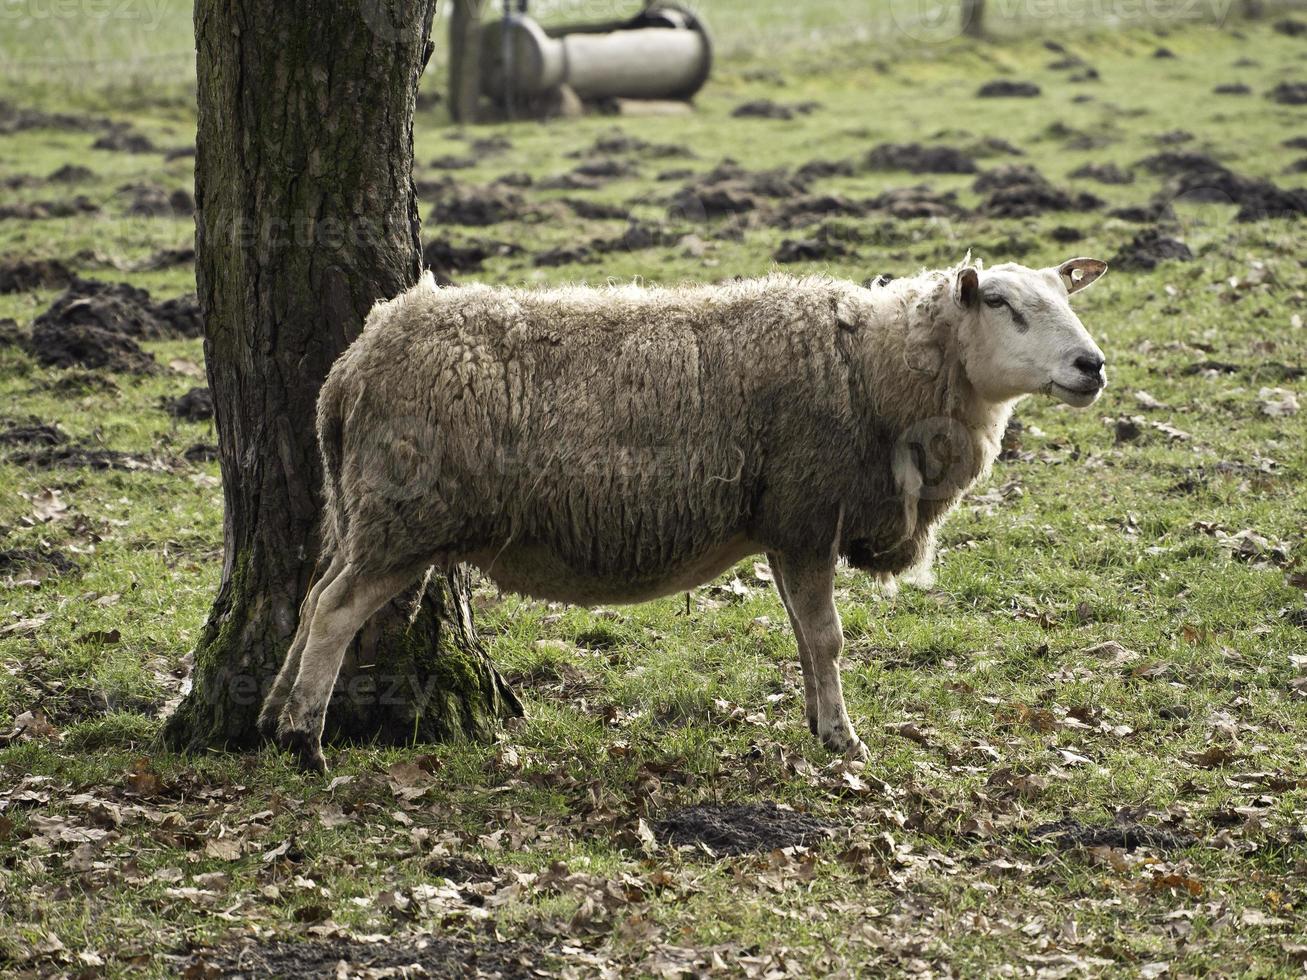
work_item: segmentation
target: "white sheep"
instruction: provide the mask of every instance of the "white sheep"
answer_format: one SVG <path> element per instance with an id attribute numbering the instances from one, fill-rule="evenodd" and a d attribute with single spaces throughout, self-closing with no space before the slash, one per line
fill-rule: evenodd
<path id="1" fill-rule="evenodd" d="M 326 707 L 347 646 L 365 619 L 433 567 L 469 561 L 507 591 L 581 604 L 638 602 L 699 587 L 750 554 L 766 553 L 797 638 L 810 728 L 830 750 L 866 757 L 845 709 L 838 665 L 843 640 L 832 588 L 838 558 L 888 578 L 928 562 L 934 527 L 993 462 L 1013 406 L 1023 396 L 1041 391 L 1079 408 L 1093 403 L 1105 385 L 1104 359 L 1067 300 L 1105 273 L 1105 262 L 1081 258 L 1041 271 L 1009 263 L 985 270 L 968 259 L 960 266 L 868 288 L 830 278 L 774 276 L 719 285 L 542 289 L 438 288 L 431 277 L 371 312 L 363 333 L 333 367 L 319 397 L 318 428 L 325 473 L 324 571 L 305 600 L 296 637 L 262 712 L 259 726 L 312 770 L 325 770 L 320 741 Z"/>

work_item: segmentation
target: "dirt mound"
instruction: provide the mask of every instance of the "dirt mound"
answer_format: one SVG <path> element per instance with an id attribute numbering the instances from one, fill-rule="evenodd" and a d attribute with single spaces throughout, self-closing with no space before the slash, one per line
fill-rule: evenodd
<path id="1" fill-rule="evenodd" d="M 629 210 L 623 206 L 600 202 L 592 201 L 581 198 L 568 197 L 562 199 L 562 203 L 569 207 L 577 217 L 589 220 L 628 220 L 630 216 Z"/>
<path id="2" fill-rule="evenodd" d="M 429 166 L 435 169 L 444 170 L 470 169 L 476 166 L 479 161 L 475 157 L 468 155 L 461 155 L 446 154 L 431 160 Z"/>
<path id="3" fill-rule="evenodd" d="M 820 103 L 813 101 L 807 101 L 795 103 L 780 103 L 766 98 L 740 104 L 730 114 L 737 118 L 758 118 L 778 120 L 791 120 L 797 115 L 806 115 L 822 107 Z"/>
<path id="4" fill-rule="evenodd" d="M 40 220 L 71 217 L 83 214 L 99 214 L 100 207 L 84 195 L 78 195 L 72 199 L 62 200 L 46 200 L 13 204 L 0 206 L 0 219 L 21 220 Z"/>
<path id="5" fill-rule="evenodd" d="M 60 113 L 48 113 L 38 109 L 20 108 L 5 100 L 0 100 L 0 134 L 10 134 L 35 129 L 52 129 L 89 132 L 107 128 L 111 124 L 106 120 Z"/>
<path id="6" fill-rule="evenodd" d="M 813 159 L 800 166 L 796 171 L 795 175 L 799 180 L 806 181 L 825 178 L 855 176 L 856 168 L 853 162 L 849 160 L 837 160 Z"/>
<path id="7" fill-rule="evenodd" d="M 423 249 L 423 264 L 438 274 L 448 277 L 453 274 L 478 271 L 488 258 L 516 255 L 522 251 L 520 247 L 512 244 L 486 239 L 479 239 L 460 246 L 444 238 L 432 240 Z"/>
<path id="8" fill-rule="evenodd" d="M 979 193 L 989 193 L 981 205 L 977 213 L 996 218 L 1025 218 L 1049 212 L 1094 210 L 1103 206 L 1104 202 L 1092 194 L 1065 190 L 1055 187 L 1032 166 L 1018 164 L 999 167 L 984 172 L 972 186 Z"/>
<path id="9" fill-rule="evenodd" d="M 837 829 L 837 825 L 769 803 L 733 805 L 706 804 L 675 810 L 654 825 L 654 833 L 660 842 L 677 846 L 703 844 L 717 855 L 734 855 L 767 851 L 790 846 L 811 846 L 826 840 Z"/>
<path id="10" fill-rule="evenodd" d="M 503 185 L 491 184 L 483 187 L 454 188 L 451 193 L 437 201 L 431 216 L 436 223 L 481 227 L 523 217 L 533 211 L 521 196 Z"/>
<path id="11" fill-rule="evenodd" d="M 1014 187 L 1021 187 L 1032 184 L 1048 184 L 1046 178 L 1031 164 L 1006 164 L 982 172 L 972 184 L 972 189 L 979 194 Z"/>
<path id="12" fill-rule="evenodd" d="M 827 228 L 823 227 L 812 237 L 801 239 L 783 239 L 773 257 L 776 262 L 784 264 L 799 262 L 822 261 L 849 256 L 851 251 L 847 244 L 836 237 L 832 237 Z"/>
<path id="13" fill-rule="evenodd" d="M 1109 217 L 1137 224 L 1155 224 L 1161 222 L 1172 222 L 1176 220 L 1176 215 L 1170 201 L 1163 199 L 1159 199 L 1145 205 L 1134 205 L 1113 209 L 1108 212 Z"/>
<path id="14" fill-rule="evenodd" d="M 966 212 L 957 202 L 954 192 L 939 193 L 924 184 L 911 187 L 892 189 L 868 201 L 869 208 L 886 212 L 898 219 L 905 220 L 919 218 L 958 218 L 966 216 Z"/>
<path id="15" fill-rule="evenodd" d="M 503 980 L 526 980 L 549 974 L 545 952 L 524 945 L 487 939 L 473 941 L 448 935 L 387 938 L 384 942 L 370 943 L 341 938 L 299 941 L 277 940 L 266 943 L 252 942 L 196 953 L 183 974 L 197 977 L 220 976 L 235 980 L 246 978 L 277 978 L 281 980 L 324 980 L 342 976 L 494 977 Z"/>
<path id="16" fill-rule="evenodd" d="M 57 426 L 42 422 L 33 416 L 26 420 L 9 424 L 0 434 L 0 446 L 33 445 L 55 446 L 67 442 L 67 437 Z"/>
<path id="17" fill-rule="evenodd" d="M 19 260 L 0 261 L 0 294 L 31 291 L 37 289 L 66 287 L 74 278 L 72 272 L 59 260 Z"/>
<path id="18" fill-rule="evenodd" d="M 838 194 L 825 195 L 807 195 L 786 203 L 782 208 L 776 224 L 782 227 L 791 228 L 811 224 L 831 216 L 862 217 L 868 209 L 866 204 L 856 202 Z"/>
<path id="19" fill-rule="evenodd" d="M 208 420 L 214 418 L 214 404 L 212 394 L 208 387 L 198 386 L 190 388 L 184 395 L 174 398 L 164 398 L 162 406 L 169 415 L 182 420 L 196 422 Z"/>
<path id="20" fill-rule="evenodd" d="M 1037 840 L 1047 840 L 1060 849 L 1106 847 L 1134 850 L 1141 847 L 1160 850 L 1182 849 L 1196 842 L 1192 835 L 1126 822 L 1109 825 L 1090 825 L 1068 817 L 1058 821 L 1041 825 L 1030 831 L 1030 838 Z"/>
<path id="21" fill-rule="evenodd" d="M 209 443 L 198 442 L 186 449 L 183 454 L 183 458 L 189 463 L 205 463 L 219 460 L 219 451 L 217 446 Z"/>
<path id="22" fill-rule="evenodd" d="M 679 240 L 680 234 L 664 228 L 632 220 L 623 233 L 614 237 L 592 239 L 587 243 L 559 246 L 536 254 L 532 262 L 538 267 L 551 267 L 594 260 L 603 255 L 619 252 L 628 252 L 671 245 Z"/>
<path id="23" fill-rule="evenodd" d="M 5 459 L 12 464 L 40 469 L 67 468 L 86 468 L 98 470 L 140 471 L 145 470 L 158 471 L 167 469 L 165 464 L 154 458 L 103 448 L 85 443 L 65 443 L 57 445 L 40 445 L 16 449 L 6 454 Z"/>
<path id="24" fill-rule="evenodd" d="M 54 183 L 83 183 L 95 179 L 96 175 L 90 168 L 81 165 L 65 164 L 54 171 L 47 177 L 48 181 Z"/>
<path id="25" fill-rule="evenodd" d="M 156 184 L 129 184 L 119 188 L 119 193 L 127 199 L 126 214 L 136 217 L 189 217 L 194 213 L 195 203 L 190 192 L 180 188 L 170 192 Z"/>
<path id="26" fill-rule="evenodd" d="M 728 158 L 700 178 L 686 183 L 670 200 L 668 211 L 670 216 L 698 220 L 754 211 L 767 206 L 766 199 L 799 197 L 808 191 L 807 181 L 780 169 L 767 171 L 749 171 Z"/>
<path id="27" fill-rule="evenodd" d="M 651 158 L 696 157 L 695 152 L 683 144 L 651 143 L 641 138 L 629 135 L 619 130 L 614 130 L 596 138 L 595 142 L 587 148 L 570 152 L 568 156 L 572 158 L 601 158 L 628 155 L 638 155 Z"/>
<path id="28" fill-rule="evenodd" d="M 1123 185 L 1132 183 L 1135 179 L 1134 174 L 1124 170 L 1112 163 L 1104 164 L 1089 163 L 1071 172 L 1068 176 L 1072 179 L 1090 180 L 1107 185 Z"/>
<path id="29" fill-rule="evenodd" d="M 1286 18 L 1276 22 L 1273 26 L 1275 31 L 1289 37 L 1298 37 L 1307 36 L 1307 23 L 1291 18 Z"/>
<path id="30" fill-rule="evenodd" d="M 1164 151 L 1136 161 L 1135 166 L 1157 176 L 1173 176 L 1194 173 L 1226 172 L 1227 168 L 1208 154 L 1195 151 Z"/>
<path id="31" fill-rule="evenodd" d="M 79 568 L 78 564 L 59 550 L 17 548 L 0 550 L 0 574 L 26 574 L 30 577 L 33 572 L 42 568 L 47 568 L 59 575 L 69 574 Z"/>
<path id="32" fill-rule="evenodd" d="M 50 367 L 82 367 L 128 373 L 149 373 L 157 367 L 152 355 L 142 350 L 132 338 L 118 331 L 94 325 L 53 321 L 37 322 L 26 342 L 27 351 L 41 364 Z"/>
<path id="33" fill-rule="evenodd" d="M 1151 271 L 1165 261 L 1191 261 L 1195 258 L 1188 246 L 1182 242 L 1166 235 L 1154 228 L 1141 231 L 1112 260 L 1112 267 L 1119 270 L 1128 270 Z"/>
<path id="34" fill-rule="evenodd" d="M 977 98 L 1004 98 L 1009 97 L 1028 98 L 1039 97 L 1042 93 L 1040 87 L 1032 82 L 998 79 L 985 84 L 977 91 Z"/>
<path id="35" fill-rule="evenodd" d="M 46 325 L 95 326 L 133 338 L 147 340 L 202 337 L 203 325 L 196 296 L 191 295 L 160 302 L 155 302 L 147 291 L 127 284 L 75 278 L 64 293 L 59 296 L 51 307 L 35 320 L 34 329 Z"/>
<path id="36" fill-rule="evenodd" d="M 1307 190 L 1282 188 L 1266 179 L 1245 177 L 1223 169 L 1215 171 L 1185 173 L 1179 177 L 1158 199 L 1170 201 L 1178 200 L 1205 203 L 1227 203 L 1237 205 L 1236 221 L 1245 222 L 1267 219 L 1287 218 L 1307 214 Z"/>
<path id="37" fill-rule="evenodd" d="M 149 138 L 142 134 L 134 132 L 124 126 L 119 126 L 114 127 L 107 133 L 96 140 L 92 145 L 93 149 L 130 153 L 134 154 L 156 152 L 157 148 Z"/>
<path id="38" fill-rule="evenodd" d="M 972 157 L 958 148 L 946 146 L 926 146 L 917 143 L 903 144 L 884 143 L 872 148 L 864 158 L 864 166 L 873 171 L 904 170 L 916 173 L 955 174 L 972 174 L 978 171 L 977 165 Z"/>
<path id="39" fill-rule="evenodd" d="M 1307 105 L 1307 82 L 1282 82 L 1267 93 L 1267 97 L 1277 103 L 1287 105 Z"/>
<path id="40" fill-rule="evenodd" d="M 1247 85 L 1243 83 L 1224 83 L 1216 86 L 1212 89 L 1213 94 L 1224 95 L 1246 96 L 1252 94 L 1252 89 Z"/>

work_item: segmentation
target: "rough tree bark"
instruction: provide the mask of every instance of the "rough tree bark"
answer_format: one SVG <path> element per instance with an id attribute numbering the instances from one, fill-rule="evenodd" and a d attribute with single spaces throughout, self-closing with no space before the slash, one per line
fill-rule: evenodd
<path id="1" fill-rule="evenodd" d="M 162 743 L 178 750 L 255 746 L 257 711 L 294 634 L 300 604 L 314 574 L 317 551 L 320 469 L 314 426 L 316 395 L 331 365 L 358 332 L 371 305 L 415 283 L 421 268 L 420 220 L 412 178 L 412 125 L 418 81 L 429 55 L 435 0 L 195 0 L 199 115 L 196 166 L 198 292 L 206 323 L 205 358 L 215 404 L 225 504 L 225 553 L 220 590 L 196 649 L 192 690 L 165 726 Z M 361 630 L 346 661 L 327 720 L 327 737 L 393 743 L 490 736 L 499 718 L 521 712 L 518 702 L 486 657 L 473 632 L 465 572 L 438 576 L 381 612 Z"/>

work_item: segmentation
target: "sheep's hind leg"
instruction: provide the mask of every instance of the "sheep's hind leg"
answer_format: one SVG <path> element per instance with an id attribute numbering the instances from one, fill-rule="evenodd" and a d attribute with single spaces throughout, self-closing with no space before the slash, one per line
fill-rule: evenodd
<path id="1" fill-rule="evenodd" d="M 326 767 L 321 748 L 321 738 L 327 707 L 347 647 L 363 623 L 385 603 L 413 581 L 415 574 L 410 572 L 381 574 L 365 573 L 351 564 L 346 566 L 320 594 L 309 625 L 308 638 L 303 648 L 295 683 L 278 720 L 277 741 L 282 748 L 292 752 L 301 768 L 308 771 L 325 772 Z"/>
<path id="2" fill-rule="evenodd" d="M 268 739 L 274 739 L 281 714 L 292 689 L 299 670 L 303 650 L 308 640 L 310 624 L 322 593 L 347 565 L 345 559 L 337 553 L 332 559 L 323 575 L 314 582 L 301 606 L 299 621 L 292 643 L 272 687 L 266 697 L 259 716 L 258 729 L 261 735 Z"/>
<path id="3" fill-rule="evenodd" d="M 815 681 L 818 709 L 818 734 L 825 747 L 855 759 L 867 759 L 868 752 L 851 725 L 844 701 L 838 661 L 843 647 L 842 627 L 833 594 L 835 563 L 830 556 L 808 559 L 781 556 L 781 571 L 802 645 L 806 644 Z"/>
<path id="4" fill-rule="evenodd" d="M 768 553 L 767 558 L 778 593 L 785 608 L 795 636 L 799 655 L 805 695 L 805 715 L 808 727 L 813 735 L 818 735 L 818 702 L 817 687 L 810 654 L 798 620 L 795 615 L 786 589 L 779 556 L 774 553 Z"/>

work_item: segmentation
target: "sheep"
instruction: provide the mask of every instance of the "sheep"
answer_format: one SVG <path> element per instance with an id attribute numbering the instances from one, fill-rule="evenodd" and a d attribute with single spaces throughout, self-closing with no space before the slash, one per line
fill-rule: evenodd
<path id="1" fill-rule="evenodd" d="M 848 718 L 840 682 L 841 622 L 832 595 L 838 559 L 885 578 L 922 571 L 931 559 L 936 525 L 993 463 L 1013 407 L 1024 396 L 1044 392 L 1076 408 L 1093 404 L 1105 386 L 1104 357 L 1067 301 L 1107 271 L 1099 259 L 1077 258 L 1047 269 L 973 263 L 868 287 L 828 278 L 778 275 L 717 285 L 532 288 L 438 287 L 429 274 L 410 290 L 373 308 L 362 333 L 332 368 L 318 399 L 318 433 L 324 469 L 323 572 L 306 596 L 296 636 L 261 711 L 259 727 L 311 771 L 326 771 L 320 741 L 325 712 L 347 645 L 367 617 L 433 567 L 470 562 L 507 592 L 585 605 L 639 602 L 696 588 L 752 554 L 765 553 L 796 637 L 810 729 L 828 749 L 865 760 L 868 753 Z"/>

